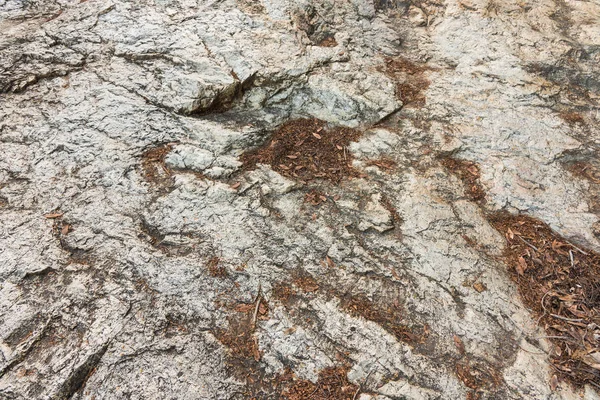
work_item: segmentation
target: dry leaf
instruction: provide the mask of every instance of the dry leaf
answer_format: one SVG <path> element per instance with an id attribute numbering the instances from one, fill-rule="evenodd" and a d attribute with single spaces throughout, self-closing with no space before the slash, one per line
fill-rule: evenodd
<path id="1" fill-rule="evenodd" d="M 582 356 L 582 361 L 589 366 L 597 370 L 600 370 L 600 363 L 598 363 L 598 360 L 590 354 L 583 357 Z"/>
<path id="2" fill-rule="evenodd" d="M 240 312 L 247 312 L 254 309 L 255 305 L 253 304 L 247 304 L 244 303 L 236 305 L 235 310 L 235 311 Z"/>
<path id="3" fill-rule="evenodd" d="M 236 189 L 240 187 L 241 186 L 241 182 L 238 182 L 232 185 L 231 186 L 232 189 Z"/>
<path id="4" fill-rule="evenodd" d="M 320 135 L 317 133 L 312 133 L 312 135 L 316 138 L 320 140 L 322 138 L 321 135 Z"/>
<path id="5" fill-rule="evenodd" d="M 299 157 L 296 155 L 287 155 L 286 157 L 290 159 L 296 159 Z"/>
<path id="6" fill-rule="evenodd" d="M 550 387 L 552 391 L 555 391 L 558 386 L 558 379 L 556 374 L 554 374 L 551 379 L 550 382 Z"/>
<path id="7" fill-rule="evenodd" d="M 258 349 L 258 341 L 256 337 L 254 337 L 255 346 L 251 347 L 253 348 L 254 358 L 256 362 L 260 361 L 260 353 Z"/>
<path id="8" fill-rule="evenodd" d="M 297 330 L 296 329 L 295 327 L 292 327 L 288 328 L 283 331 L 284 333 L 284 334 L 288 335 L 293 333 Z"/>
<path id="9" fill-rule="evenodd" d="M 512 239 L 510 240 L 514 239 L 514 235 L 513 231 L 509 228 L 508 227 L 508 232 L 507 230 L 510 239 Z"/>
<path id="10" fill-rule="evenodd" d="M 463 341 L 456 335 L 455 334 L 453 338 L 457 349 L 461 355 L 465 353 L 465 349 Z"/>
<path id="11" fill-rule="evenodd" d="M 518 261 L 517 267 L 516 268 L 519 275 L 523 275 L 524 273 L 527 269 L 527 264 L 525 260 L 522 256 L 519 256 Z"/>
<path id="12" fill-rule="evenodd" d="M 44 217 L 48 219 L 54 219 L 59 218 L 63 216 L 63 213 L 56 212 L 54 213 L 45 214 Z"/>
<path id="13" fill-rule="evenodd" d="M 326 256 L 326 261 L 328 266 L 332 268 L 336 267 L 335 266 L 334 262 L 333 262 L 329 256 Z"/>
<path id="14" fill-rule="evenodd" d="M 486 285 L 480 282 L 477 282 L 473 284 L 473 288 L 479 293 L 481 293 L 488 289 L 487 288 Z"/>
<path id="15" fill-rule="evenodd" d="M 268 308 L 261 302 L 259 305 L 259 315 L 264 315 L 268 312 Z"/>
<path id="16" fill-rule="evenodd" d="M 479 172 L 477 167 L 474 165 L 471 166 L 466 169 L 473 175 L 477 177 L 479 176 Z"/>
<path id="17" fill-rule="evenodd" d="M 67 235 L 68 234 L 70 230 L 70 226 L 69 224 L 65 224 L 65 226 L 64 224 L 61 230 L 61 234 L 63 235 Z"/>

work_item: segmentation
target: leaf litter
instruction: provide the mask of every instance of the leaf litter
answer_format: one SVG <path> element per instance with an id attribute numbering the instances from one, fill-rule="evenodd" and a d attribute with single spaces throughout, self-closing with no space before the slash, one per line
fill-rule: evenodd
<path id="1" fill-rule="evenodd" d="M 347 147 L 352 141 L 356 141 L 362 133 L 358 130 L 342 127 L 328 128 L 325 122 L 317 119 L 297 119 L 285 123 L 274 132 L 269 141 L 259 148 L 244 153 L 241 157 L 245 170 L 253 170 L 258 163 L 270 165 L 273 170 L 289 178 L 306 182 L 318 179 L 339 183 L 342 179 L 361 176 L 360 172 L 352 167 L 352 156 Z"/>
<path id="2" fill-rule="evenodd" d="M 495 228 L 506 237 L 507 245 L 504 255 L 512 277 L 516 283 L 523 302 L 536 314 L 539 324 L 546 330 L 546 338 L 554 345 L 550 357 L 557 376 L 578 385 L 590 383 L 600 387 L 600 254 L 574 245 L 553 232 L 545 223 L 525 215 L 510 215 L 505 212 L 491 216 L 490 221 Z"/>
<path id="3" fill-rule="evenodd" d="M 549 384 L 556 389 L 558 380 L 567 381 L 579 387 L 589 383 L 600 388 L 600 254 L 573 244 L 552 231 L 544 222 L 525 215 L 514 215 L 504 212 L 487 215 L 489 221 L 505 238 L 507 243 L 504 256 L 511 278 L 515 281 L 523 303 L 535 314 L 553 348 L 550 355 L 551 364 L 555 370 Z M 477 165 L 472 162 L 443 157 L 442 164 L 465 183 L 467 198 L 480 204 L 485 203 L 485 193 L 479 182 L 480 171 Z"/>

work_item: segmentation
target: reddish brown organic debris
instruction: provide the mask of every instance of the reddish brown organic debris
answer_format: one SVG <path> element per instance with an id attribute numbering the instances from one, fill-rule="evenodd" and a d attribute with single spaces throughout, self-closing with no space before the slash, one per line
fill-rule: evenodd
<path id="1" fill-rule="evenodd" d="M 480 400 L 481 398 L 481 394 L 480 392 L 472 391 L 467 393 L 466 400 Z"/>
<path id="2" fill-rule="evenodd" d="M 164 144 L 157 147 L 152 148 L 143 153 L 141 165 L 142 174 L 147 181 L 156 187 L 162 192 L 167 191 L 172 185 L 172 172 L 170 168 L 165 165 L 165 157 L 173 148 L 172 144 Z"/>
<path id="3" fill-rule="evenodd" d="M 298 274 L 293 280 L 293 284 L 300 289 L 306 293 L 316 292 L 319 288 L 317 281 L 308 274 Z"/>
<path id="4" fill-rule="evenodd" d="M 303 400 L 307 399 L 324 400 L 353 400 L 358 391 L 358 386 L 349 382 L 347 377 L 348 367 L 339 366 L 324 369 L 319 374 L 319 378 L 316 383 L 306 380 L 293 380 L 285 387 L 282 393 L 282 398 L 289 400 Z"/>
<path id="5" fill-rule="evenodd" d="M 293 286 L 286 282 L 278 282 L 273 286 L 272 295 L 274 299 L 279 301 L 288 306 L 292 304 L 290 301 L 301 292 L 306 293 L 312 293 L 316 292 L 321 288 L 318 282 L 308 273 L 302 270 L 295 270 L 290 273 Z"/>
<path id="6" fill-rule="evenodd" d="M 74 231 L 73 226 L 63 220 L 64 214 L 58 210 L 52 213 L 44 215 L 47 219 L 52 220 L 52 233 L 55 238 L 58 239 L 59 245 L 61 249 L 68 253 L 68 263 L 72 264 L 93 265 L 93 259 L 90 251 L 82 249 L 72 245 L 66 240 L 68 234 Z"/>
<path id="7" fill-rule="evenodd" d="M 551 356 L 551 360 L 559 378 L 566 379 L 577 385 L 588 383 L 600 384 L 600 254 L 575 246 L 556 234 L 544 223 L 531 217 L 520 215 L 497 214 L 491 217 L 491 224 L 506 237 L 507 245 L 505 256 L 511 275 L 516 282 L 523 302 L 538 316 L 540 323 L 554 347 Z"/>
<path id="8" fill-rule="evenodd" d="M 216 335 L 217 339 L 224 345 L 231 350 L 231 353 L 241 358 L 251 358 L 258 362 L 261 357 L 258 347 L 258 343 L 250 327 L 250 319 L 251 313 L 249 309 L 247 315 L 238 320 L 231 318 L 229 321 L 229 329 L 220 331 Z"/>
<path id="9" fill-rule="evenodd" d="M 397 165 L 395 161 L 391 159 L 386 157 L 383 157 L 379 159 L 366 161 L 365 164 L 368 166 L 376 166 L 385 171 L 388 172 L 394 169 Z"/>
<path id="10" fill-rule="evenodd" d="M 428 337 L 429 331 L 427 327 L 410 327 L 404 324 L 404 316 L 402 315 L 403 307 L 399 304 L 382 304 L 370 301 L 365 296 L 352 296 L 348 295 L 341 298 L 341 307 L 354 316 L 360 316 L 379 325 L 396 337 L 399 341 L 411 344 L 423 344 Z"/>
<path id="11" fill-rule="evenodd" d="M 399 214 L 397 210 L 394 206 L 389 198 L 384 194 L 382 197 L 381 202 L 384 208 L 391 214 L 393 221 L 395 225 L 402 223 L 402 219 Z"/>
<path id="12" fill-rule="evenodd" d="M 347 148 L 350 142 L 355 141 L 359 138 L 360 132 L 352 129 L 339 127 L 327 129 L 324 121 L 313 119 L 299 119 L 285 123 L 273 134 L 269 142 L 257 149 L 244 153 L 241 158 L 246 170 L 254 169 L 258 163 L 269 164 L 272 169 L 285 176 L 302 181 L 310 181 L 316 179 L 322 179 L 337 183 L 345 178 L 361 176 L 352 166 L 352 157 Z"/>
<path id="13" fill-rule="evenodd" d="M 173 178 L 175 174 L 182 173 L 192 174 L 203 180 L 211 179 L 199 172 L 187 169 L 172 168 L 166 164 L 165 160 L 167 155 L 173 150 L 174 143 L 167 143 L 149 149 L 144 152 L 141 157 L 141 173 L 145 180 L 148 182 L 161 194 L 167 193 L 173 188 Z"/>
<path id="14" fill-rule="evenodd" d="M 214 332 L 215 337 L 225 346 L 230 350 L 226 361 L 228 366 L 229 373 L 245 383 L 245 398 L 259 398 L 255 395 L 264 391 L 265 382 L 268 382 L 272 378 L 266 377 L 264 370 L 261 368 L 259 362 L 262 356 L 260 352 L 257 339 L 254 334 L 253 323 L 253 308 L 251 304 L 246 307 L 238 307 L 236 314 L 228 317 L 229 325 L 227 329 L 219 329 Z"/>
<path id="15" fill-rule="evenodd" d="M 456 364 L 456 374 L 466 387 L 475 390 L 489 390 L 497 387 L 501 385 L 503 381 L 501 373 L 495 368 L 484 362 L 475 362 L 465 357 L 465 358 Z"/>
<path id="16" fill-rule="evenodd" d="M 227 277 L 228 274 L 226 269 L 224 266 L 220 265 L 220 258 L 216 256 L 214 256 L 208 261 L 207 266 L 209 273 L 212 277 L 222 278 Z"/>
<path id="17" fill-rule="evenodd" d="M 279 282 L 273 286 L 272 295 L 273 298 L 283 303 L 287 303 L 291 296 L 298 294 L 289 284 L 283 282 Z"/>
<path id="18" fill-rule="evenodd" d="M 306 380 L 297 379 L 289 368 L 278 374 L 271 375 L 266 373 L 260 362 L 262 355 L 259 349 L 258 341 L 254 333 L 253 320 L 252 322 L 255 304 L 238 304 L 232 308 L 236 312 L 228 318 L 229 324 L 228 329 L 219 329 L 214 332 L 217 339 L 229 349 L 227 363 L 230 373 L 246 385 L 239 391 L 246 399 L 254 399 L 277 398 L 295 400 L 311 398 L 316 399 L 351 400 L 356 393 L 359 387 L 350 383 L 347 378 L 348 366 L 323 369 L 316 384 Z M 267 319 L 268 305 L 261 299 L 258 315 L 259 319 Z"/>
<path id="19" fill-rule="evenodd" d="M 338 44 L 334 37 L 332 36 L 328 36 L 322 40 L 318 43 L 318 46 L 325 47 L 334 47 L 338 45 Z"/>
<path id="20" fill-rule="evenodd" d="M 576 125 L 578 124 L 585 125 L 585 120 L 581 114 L 577 112 L 573 111 L 563 111 L 565 112 L 560 112 L 559 115 L 564 121 L 571 125 Z"/>
<path id="21" fill-rule="evenodd" d="M 404 58 L 399 57 L 397 58 L 387 58 L 385 64 L 383 71 L 396 83 L 396 94 L 405 106 L 409 105 L 417 107 L 422 107 L 427 102 L 423 92 L 429 87 L 430 82 L 425 76 L 425 72 L 432 69 L 422 64 L 418 64 Z"/>
<path id="22" fill-rule="evenodd" d="M 309 203 L 314 206 L 317 206 L 322 203 L 325 203 L 327 200 L 326 194 L 322 192 L 315 189 L 314 189 L 306 193 L 304 200 L 305 202 Z"/>
<path id="23" fill-rule="evenodd" d="M 482 202 L 485 200 L 485 192 L 479 181 L 480 175 L 479 167 L 474 162 L 447 157 L 441 159 L 441 164 L 453 174 L 463 181 L 466 190 L 466 194 L 471 201 Z"/>
<path id="24" fill-rule="evenodd" d="M 415 346 L 419 346 L 425 344 L 430 332 L 428 326 L 412 323 L 408 326 L 404 313 L 404 308 L 397 298 L 392 299 L 388 297 L 371 300 L 360 294 L 353 295 L 342 293 L 335 287 L 322 280 L 315 279 L 305 271 L 297 270 L 292 273 L 293 286 L 283 281 L 273 286 L 272 297 L 282 303 L 288 308 L 293 308 L 299 297 L 309 295 L 316 292 L 330 299 L 336 298 L 340 300 L 340 307 L 354 317 L 361 317 L 377 324 L 391 334 L 399 341 Z M 335 266 L 331 258 L 327 257 L 322 266 L 331 268 Z"/>
<path id="25" fill-rule="evenodd" d="M 586 179 L 593 183 L 600 184 L 600 171 L 594 165 L 581 161 L 570 163 L 566 165 L 567 169 L 576 176 Z"/>

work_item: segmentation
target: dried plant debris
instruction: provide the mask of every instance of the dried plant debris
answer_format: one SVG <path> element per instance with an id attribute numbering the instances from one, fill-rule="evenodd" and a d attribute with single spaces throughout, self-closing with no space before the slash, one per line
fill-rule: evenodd
<path id="1" fill-rule="evenodd" d="M 252 14 L 264 14 L 265 10 L 264 6 L 260 0 L 237 0 L 238 5 L 244 10 L 249 13 Z"/>
<path id="2" fill-rule="evenodd" d="M 228 276 L 228 274 L 227 270 L 224 266 L 220 265 L 220 258 L 216 256 L 212 256 L 209 260 L 207 264 L 207 268 L 209 273 L 212 277 L 219 278 L 224 278 Z"/>
<path id="3" fill-rule="evenodd" d="M 425 105 L 426 99 L 424 92 L 429 86 L 430 82 L 425 76 L 425 72 L 432 69 L 424 64 L 418 64 L 402 57 L 395 58 L 387 58 L 385 62 L 383 72 L 396 82 L 396 94 L 405 106 L 409 105 L 417 107 L 421 107 Z"/>
<path id="4" fill-rule="evenodd" d="M 559 113 L 559 115 L 562 119 L 570 125 L 585 125 L 585 120 L 582 114 L 578 112 L 574 111 L 563 111 Z"/>
<path id="5" fill-rule="evenodd" d="M 427 326 L 409 326 L 404 323 L 405 319 L 403 313 L 404 308 L 400 304 L 376 302 L 371 301 L 365 297 L 359 295 L 353 296 L 347 295 L 341 298 L 341 307 L 354 316 L 360 316 L 379 325 L 402 342 L 415 345 L 424 343 L 428 336 L 429 330 Z"/>
<path id="6" fill-rule="evenodd" d="M 318 43 L 318 46 L 325 47 L 334 47 L 338 45 L 338 44 L 333 35 L 332 36 L 331 34 L 327 36 Z"/>
<path id="7" fill-rule="evenodd" d="M 516 282 L 523 301 L 537 316 L 553 346 L 551 361 L 558 377 L 579 385 L 589 383 L 600 386 L 600 254 L 576 246 L 557 235 L 543 222 L 524 215 L 515 216 L 502 213 L 491 217 L 491 224 L 506 237 L 507 245 L 505 255 L 511 275 Z"/>
<path id="8" fill-rule="evenodd" d="M 379 168 L 383 171 L 386 172 L 390 172 L 394 170 L 396 168 L 397 164 L 394 160 L 391 159 L 386 157 L 381 157 L 383 158 L 373 160 L 369 160 L 365 162 L 365 165 L 370 166 L 375 166 Z"/>
<path id="9" fill-rule="evenodd" d="M 300 269 L 290 272 L 290 280 L 291 284 L 288 282 L 278 282 L 273 286 L 272 295 L 274 299 L 280 301 L 288 306 L 291 305 L 291 300 L 300 294 L 298 293 L 308 294 L 315 293 L 321 289 L 323 285 L 321 285 L 308 273 Z"/>
<path id="10" fill-rule="evenodd" d="M 297 273 L 292 282 L 296 287 L 300 289 L 305 293 L 312 293 L 318 291 L 320 286 L 313 277 L 306 273 Z"/>
<path id="11" fill-rule="evenodd" d="M 260 363 L 262 355 L 259 348 L 258 340 L 254 333 L 253 315 L 255 310 L 255 304 L 238 304 L 232 309 L 236 312 L 228 318 L 229 324 L 228 328 L 215 331 L 216 338 L 230 350 L 227 362 L 230 373 L 245 384 L 238 393 L 245 399 L 255 399 L 278 398 L 291 400 L 310 399 L 352 400 L 358 391 L 358 386 L 349 382 L 347 377 L 348 365 L 327 368 L 319 372 L 319 380 L 314 383 L 307 380 L 298 379 L 288 367 L 280 374 L 268 374 Z M 259 305 L 258 319 L 268 319 L 268 305 L 260 296 L 257 300 Z"/>
<path id="12" fill-rule="evenodd" d="M 165 163 L 165 158 L 174 146 L 170 143 L 151 148 L 144 152 L 142 156 L 141 168 L 143 176 L 148 182 L 159 190 L 159 192 L 167 192 L 173 183 L 173 175 L 172 171 Z"/>
<path id="13" fill-rule="evenodd" d="M 52 233 L 54 237 L 58 239 L 59 243 L 61 249 L 68 253 L 68 263 L 71 264 L 92 265 L 94 261 L 91 254 L 91 251 L 79 248 L 71 244 L 67 239 L 67 237 L 74 229 L 71 224 L 67 223 L 63 218 L 64 214 L 59 210 L 43 215 L 47 219 L 52 220 Z"/>
<path id="14" fill-rule="evenodd" d="M 347 147 L 349 143 L 358 139 L 360 135 L 359 131 L 344 127 L 327 128 L 325 122 L 317 119 L 298 119 L 283 124 L 272 136 L 268 143 L 257 149 L 244 153 L 241 158 L 246 170 L 254 169 L 257 163 L 268 164 L 274 170 L 287 177 L 305 182 L 317 179 L 322 179 L 337 183 L 346 178 L 360 176 L 359 172 L 352 167 L 352 156 Z"/>
<path id="15" fill-rule="evenodd" d="M 227 329 L 216 329 L 213 333 L 218 340 L 229 350 L 226 362 L 229 374 L 239 380 L 245 383 L 240 393 L 244 399 L 257 399 L 268 398 L 274 394 L 282 392 L 279 384 L 275 384 L 274 377 L 266 373 L 260 362 L 262 355 L 259 348 L 258 338 L 255 334 L 255 318 L 261 320 L 268 319 L 268 303 L 259 295 L 254 303 L 241 303 L 224 305 L 229 310 L 228 325 Z"/>
<path id="16" fill-rule="evenodd" d="M 257 339 L 252 328 L 252 315 L 253 305 L 248 303 L 247 307 L 239 307 L 238 309 L 241 316 L 236 318 L 229 318 L 229 328 L 218 332 L 217 336 L 218 340 L 226 346 L 236 358 L 251 358 L 258 362 L 261 358 Z"/>
<path id="17" fill-rule="evenodd" d="M 326 203 L 328 199 L 326 194 L 318 190 L 314 189 L 313 189 L 308 192 L 305 195 L 304 199 L 305 203 L 308 203 L 314 206 L 318 206 L 322 203 Z"/>
<path id="18" fill-rule="evenodd" d="M 395 206 L 393 204 L 391 200 L 384 194 L 382 196 L 381 202 L 384 208 L 391 214 L 393 221 L 395 227 L 398 227 L 403 221 Z"/>
<path id="19" fill-rule="evenodd" d="M 250 305 L 245 312 L 228 318 L 230 326 L 226 329 L 220 329 L 215 332 L 215 337 L 225 346 L 230 350 L 226 361 L 228 368 L 228 373 L 245 383 L 243 398 L 256 398 L 256 395 L 264 391 L 263 382 L 267 381 L 264 370 L 260 366 L 261 353 L 260 352 L 257 339 L 252 328 L 252 306 Z"/>
<path id="20" fill-rule="evenodd" d="M 465 185 L 466 194 L 469 199 L 476 202 L 485 202 L 485 192 L 479 181 L 480 175 L 479 167 L 474 163 L 469 161 L 456 159 L 449 157 L 441 158 L 442 165 L 450 172 L 462 180 Z"/>
<path id="21" fill-rule="evenodd" d="M 293 400 L 303 400 L 307 399 L 324 400 L 354 400 L 359 390 L 358 386 L 349 382 L 347 377 L 348 367 L 342 366 L 325 368 L 319 374 L 319 378 L 316 383 L 306 380 L 294 380 L 288 383 L 284 389 L 282 395 L 282 399 Z"/>
<path id="22" fill-rule="evenodd" d="M 166 239 L 166 236 L 156 227 L 150 224 L 145 218 L 141 217 L 140 222 L 138 238 L 146 241 L 155 248 L 159 250 L 163 253 L 169 256 L 184 256 L 190 254 L 194 249 L 194 244 L 174 243 Z M 197 235 L 193 233 L 184 233 L 180 235 L 190 240 L 198 239 Z"/>
<path id="23" fill-rule="evenodd" d="M 272 293 L 272 298 L 279 301 L 283 303 L 287 303 L 292 296 L 296 296 L 297 292 L 290 284 L 283 282 L 278 282 L 273 286 Z"/>
<path id="24" fill-rule="evenodd" d="M 456 364 L 456 374 L 466 387 L 477 391 L 486 390 L 491 390 L 500 386 L 503 382 L 501 373 L 494 367 L 485 362 L 475 361 L 465 357 Z"/>
<path id="25" fill-rule="evenodd" d="M 292 271 L 292 284 L 285 282 L 280 282 L 274 285 L 272 293 L 272 298 L 280 302 L 288 309 L 293 309 L 300 298 L 310 297 L 314 295 L 321 295 L 328 299 L 339 299 L 339 307 L 353 317 L 360 317 L 377 324 L 401 342 L 420 348 L 425 345 L 430 334 L 429 326 L 416 322 L 413 318 L 409 318 L 402 301 L 403 296 L 399 293 L 378 293 L 372 300 L 363 294 L 351 294 L 347 292 L 343 293 L 337 285 L 325 279 L 316 279 L 303 270 Z M 323 263 L 325 267 L 334 268 L 333 262 L 328 256 Z"/>
<path id="26" fill-rule="evenodd" d="M 576 176 L 586 179 L 593 183 L 597 184 L 600 183 L 600 170 L 595 166 L 589 163 L 582 161 L 576 161 L 566 165 L 567 170 L 568 170 Z"/>

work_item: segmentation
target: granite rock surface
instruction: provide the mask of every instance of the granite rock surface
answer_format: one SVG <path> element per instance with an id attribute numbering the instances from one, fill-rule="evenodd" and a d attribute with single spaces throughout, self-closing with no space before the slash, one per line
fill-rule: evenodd
<path id="1" fill-rule="evenodd" d="M 275 384 L 287 370 L 299 380 L 318 382 L 320 371 L 344 365 L 356 399 L 598 399 L 593 387 L 552 386 L 549 347 L 533 315 L 524 307 L 502 261 L 505 239 L 485 217 L 494 212 L 526 213 L 545 222 L 558 234 L 587 249 L 600 251 L 600 161 L 600 3 L 596 0 L 83 0 L 0 0 L 0 399 L 210 399 L 281 398 L 283 392 Z M 359 175 L 335 183 L 320 179 L 304 182 L 283 176 L 268 165 L 245 169 L 239 156 L 265 143 L 281 124 L 303 117 L 361 131 L 361 137 L 345 149 Z M 476 164 L 485 199 L 474 201 L 462 181 L 442 164 L 445 156 Z M 589 164 L 588 175 L 572 173 L 575 162 Z"/>

